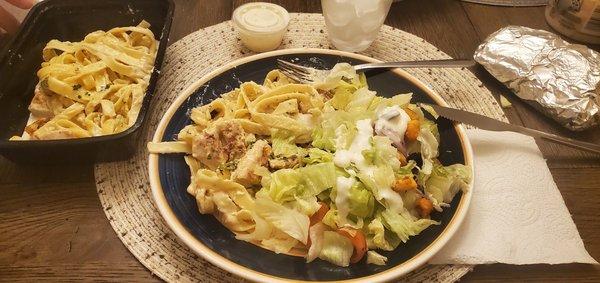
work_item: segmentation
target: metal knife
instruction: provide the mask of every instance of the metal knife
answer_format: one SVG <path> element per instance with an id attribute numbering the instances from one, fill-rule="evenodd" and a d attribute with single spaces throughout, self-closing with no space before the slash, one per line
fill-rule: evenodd
<path id="1" fill-rule="evenodd" d="M 600 154 L 600 145 L 592 143 L 584 142 L 564 137 L 521 126 L 506 123 L 481 115 L 457 109 L 440 106 L 439 105 L 423 104 L 431 106 L 439 115 L 448 119 L 458 122 L 471 125 L 481 129 L 493 131 L 511 131 L 527 135 L 532 137 L 539 138 L 560 144 L 595 153 Z"/>

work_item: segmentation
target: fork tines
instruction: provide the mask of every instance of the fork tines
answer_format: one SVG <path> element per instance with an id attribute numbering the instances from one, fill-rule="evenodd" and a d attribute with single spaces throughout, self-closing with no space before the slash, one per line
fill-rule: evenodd
<path id="1" fill-rule="evenodd" d="M 312 68 L 307 67 L 296 64 L 286 61 L 277 58 L 277 64 L 280 71 L 285 75 L 291 79 L 298 82 L 303 83 L 310 83 L 314 82 L 314 72 Z"/>

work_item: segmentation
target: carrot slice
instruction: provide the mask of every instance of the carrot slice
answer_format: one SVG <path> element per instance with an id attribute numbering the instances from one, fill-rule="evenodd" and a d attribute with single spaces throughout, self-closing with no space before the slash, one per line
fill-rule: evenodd
<path id="1" fill-rule="evenodd" d="M 363 233 L 359 230 L 354 229 L 346 227 L 337 230 L 337 233 L 350 239 L 354 247 L 354 251 L 352 256 L 350 259 L 351 263 L 356 263 L 360 261 L 364 256 L 367 251 L 367 245 L 365 237 Z"/>
<path id="2" fill-rule="evenodd" d="M 322 221 L 329 209 L 328 205 L 322 202 L 319 202 L 320 206 L 321 205 L 318 211 L 313 214 L 310 218 L 310 226 L 312 226 L 317 223 Z"/>

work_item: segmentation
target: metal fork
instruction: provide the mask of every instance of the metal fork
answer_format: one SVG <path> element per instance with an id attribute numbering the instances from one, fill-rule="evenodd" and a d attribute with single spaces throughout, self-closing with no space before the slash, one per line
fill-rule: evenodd
<path id="1" fill-rule="evenodd" d="M 445 60 L 406 61 L 396 62 L 368 63 L 355 65 L 352 67 L 357 71 L 362 71 L 370 69 L 376 69 L 381 68 L 385 69 L 396 68 L 457 68 L 474 66 L 476 62 L 472 60 L 443 59 Z M 321 70 L 309 67 L 303 66 L 283 60 L 277 58 L 277 64 L 280 71 L 285 75 L 291 79 L 298 82 L 307 84 L 314 83 L 317 79 L 326 77 L 330 72 L 330 70 Z"/>

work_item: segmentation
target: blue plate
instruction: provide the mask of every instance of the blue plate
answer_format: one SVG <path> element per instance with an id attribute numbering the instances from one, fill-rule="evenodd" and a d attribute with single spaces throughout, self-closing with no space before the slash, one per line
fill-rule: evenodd
<path id="1" fill-rule="evenodd" d="M 441 213 L 433 213 L 432 218 L 442 225 L 432 226 L 391 252 L 379 252 L 389 258 L 386 266 L 367 265 L 364 259 L 360 262 L 349 267 L 339 267 L 318 259 L 308 264 L 304 258 L 275 253 L 247 242 L 236 240 L 233 233 L 222 225 L 214 216 L 199 214 L 195 198 L 185 191 L 190 181 L 189 170 L 181 154 L 150 154 L 150 177 L 154 198 L 161 213 L 173 231 L 193 250 L 211 262 L 233 273 L 252 280 L 263 281 L 297 280 L 308 281 L 369 280 L 370 282 L 388 280 L 405 274 L 423 264 L 443 246 L 457 229 L 466 213 L 472 190 L 457 194 L 450 206 Z M 181 129 L 192 122 L 189 117 L 190 109 L 209 102 L 239 86 L 241 82 L 254 81 L 261 84 L 267 73 L 276 68 L 276 59 L 292 60 L 301 64 L 323 69 L 332 67 L 341 61 L 355 64 L 376 61 L 365 56 L 337 51 L 314 49 L 297 49 L 270 52 L 248 57 L 227 65 L 209 74 L 186 90 L 171 106 L 160 122 L 153 141 L 173 141 Z M 421 102 L 446 105 L 442 99 L 413 77 L 402 71 L 372 71 L 367 73 L 369 88 L 376 91 L 378 95 L 388 97 L 401 93 L 413 92 L 413 102 Z M 446 165 L 457 163 L 472 165 L 472 155 L 470 145 L 462 128 L 441 117 L 437 121 L 441 138 L 439 160 Z"/>

